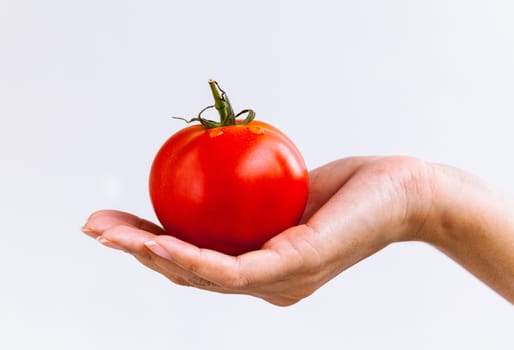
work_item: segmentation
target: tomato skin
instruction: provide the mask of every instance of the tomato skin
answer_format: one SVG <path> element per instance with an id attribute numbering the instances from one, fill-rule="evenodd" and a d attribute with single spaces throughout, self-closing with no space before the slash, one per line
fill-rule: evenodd
<path id="1" fill-rule="evenodd" d="M 282 231 L 298 223 L 304 211 L 308 194 L 308 173 L 302 156 L 293 143 L 279 130 L 268 124 L 255 120 L 245 125 L 226 126 L 208 129 L 201 125 L 193 125 L 180 130 L 166 141 L 158 152 L 151 167 L 149 183 L 151 201 L 157 216 L 167 233 L 201 247 L 217 250 L 230 255 L 237 255 L 260 248 L 263 243 Z"/>

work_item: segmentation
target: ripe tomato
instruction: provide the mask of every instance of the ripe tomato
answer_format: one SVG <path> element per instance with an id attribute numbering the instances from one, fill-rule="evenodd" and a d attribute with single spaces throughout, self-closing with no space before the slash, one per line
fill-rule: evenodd
<path id="1" fill-rule="evenodd" d="M 254 112 L 246 109 L 248 116 L 243 122 L 236 119 L 225 93 L 212 79 L 209 83 L 215 99 L 215 108 L 220 112 L 221 122 L 215 122 L 198 117 L 190 121 L 201 121 L 199 125 L 188 126 L 170 137 L 157 153 L 151 168 L 149 183 L 150 195 L 156 215 L 166 231 L 170 234 L 200 247 L 214 249 L 228 254 L 235 255 L 260 248 L 268 239 L 299 222 L 305 208 L 308 192 L 308 173 L 302 156 L 293 143 L 281 132 L 272 126 L 260 121 L 253 120 Z"/>

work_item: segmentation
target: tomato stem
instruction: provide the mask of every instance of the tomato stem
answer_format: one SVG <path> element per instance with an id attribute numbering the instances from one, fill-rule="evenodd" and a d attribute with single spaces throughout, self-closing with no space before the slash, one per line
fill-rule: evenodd
<path id="1" fill-rule="evenodd" d="M 215 80 L 210 79 L 208 82 L 215 102 L 213 105 L 203 108 L 195 118 L 188 119 L 176 117 L 174 118 L 183 120 L 189 123 L 196 121 L 200 122 L 205 128 L 209 129 L 219 127 L 236 125 L 245 125 L 251 122 L 255 116 L 255 112 L 250 109 L 245 109 L 235 115 L 227 95 L 224 90 L 223 91 Z M 202 113 L 211 108 L 214 108 L 218 111 L 220 118 L 219 122 L 203 118 Z M 236 118 L 246 113 L 247 114 L 246 118 L 239 122 Z"/>
<path id="2" fill-rule="evenodd" d="M 220 125 L 235 125 L 235 118 L 233 110 L 227 95 L 219 86 L 217 82 L 211 79 L 208 82 L 210 86 L 213 97 L 215 102 L 214 107 L 218 112 L 220 116 Z"/>

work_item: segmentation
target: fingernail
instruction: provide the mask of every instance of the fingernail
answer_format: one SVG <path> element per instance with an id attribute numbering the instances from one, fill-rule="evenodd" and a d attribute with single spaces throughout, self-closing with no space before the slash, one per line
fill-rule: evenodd
<path id="1" fill-rule="evenodd" d="M 167 250 L 166 250 L 160 245 L 156 242 L 151 240 L 144 243 L 146 247 L 150 250 L 155 254 L 165 259 L 171 259 L 171 256 Z"/>
<path id="2" fill-rule="evenodd" d="M 84 233 L 90 236 L 94 237 L 98 236 L 97 235 L 96 231 L 90 228 L 85 225 L 83 226 L 82 226 L 80 230 Z"/>
<path id="3" fill-rule="evenodd" d="M 119 250 L 127 252 L 126 251 L 126 249 L 101 236 L 98 236 L 96 239 L 98 242 L 107 247 Z"/>

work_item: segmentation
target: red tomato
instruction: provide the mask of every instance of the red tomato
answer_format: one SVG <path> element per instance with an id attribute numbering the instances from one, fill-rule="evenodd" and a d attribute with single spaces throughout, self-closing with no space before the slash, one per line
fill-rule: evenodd
<path id="1" fill-rule="evenodd" d="M 152 203 L 157 216 L 166 231 L 170 234 L 200 247 L 217 250 L 227 254 L 236 255 L 260 248 L 263 243 L 282 231 L 298 223 L 305 208 L 308 192 L 308 173 L 302 156 L 293 143 L 281 132 L 269 124 L 253 120 L 253 111 L 243 122 L 235 119 L 225 93 L 220 96 L 213 90 L 215 100 L 226 101 L 225 107 L 234 125 L 223 125 L 197 117 L 203 124 L 186 127 L 170 137 L 159 150 L 152 165 L 149 184 Z M 211 87 L 219 87 L 215 82 L 210 81 Z"/>

